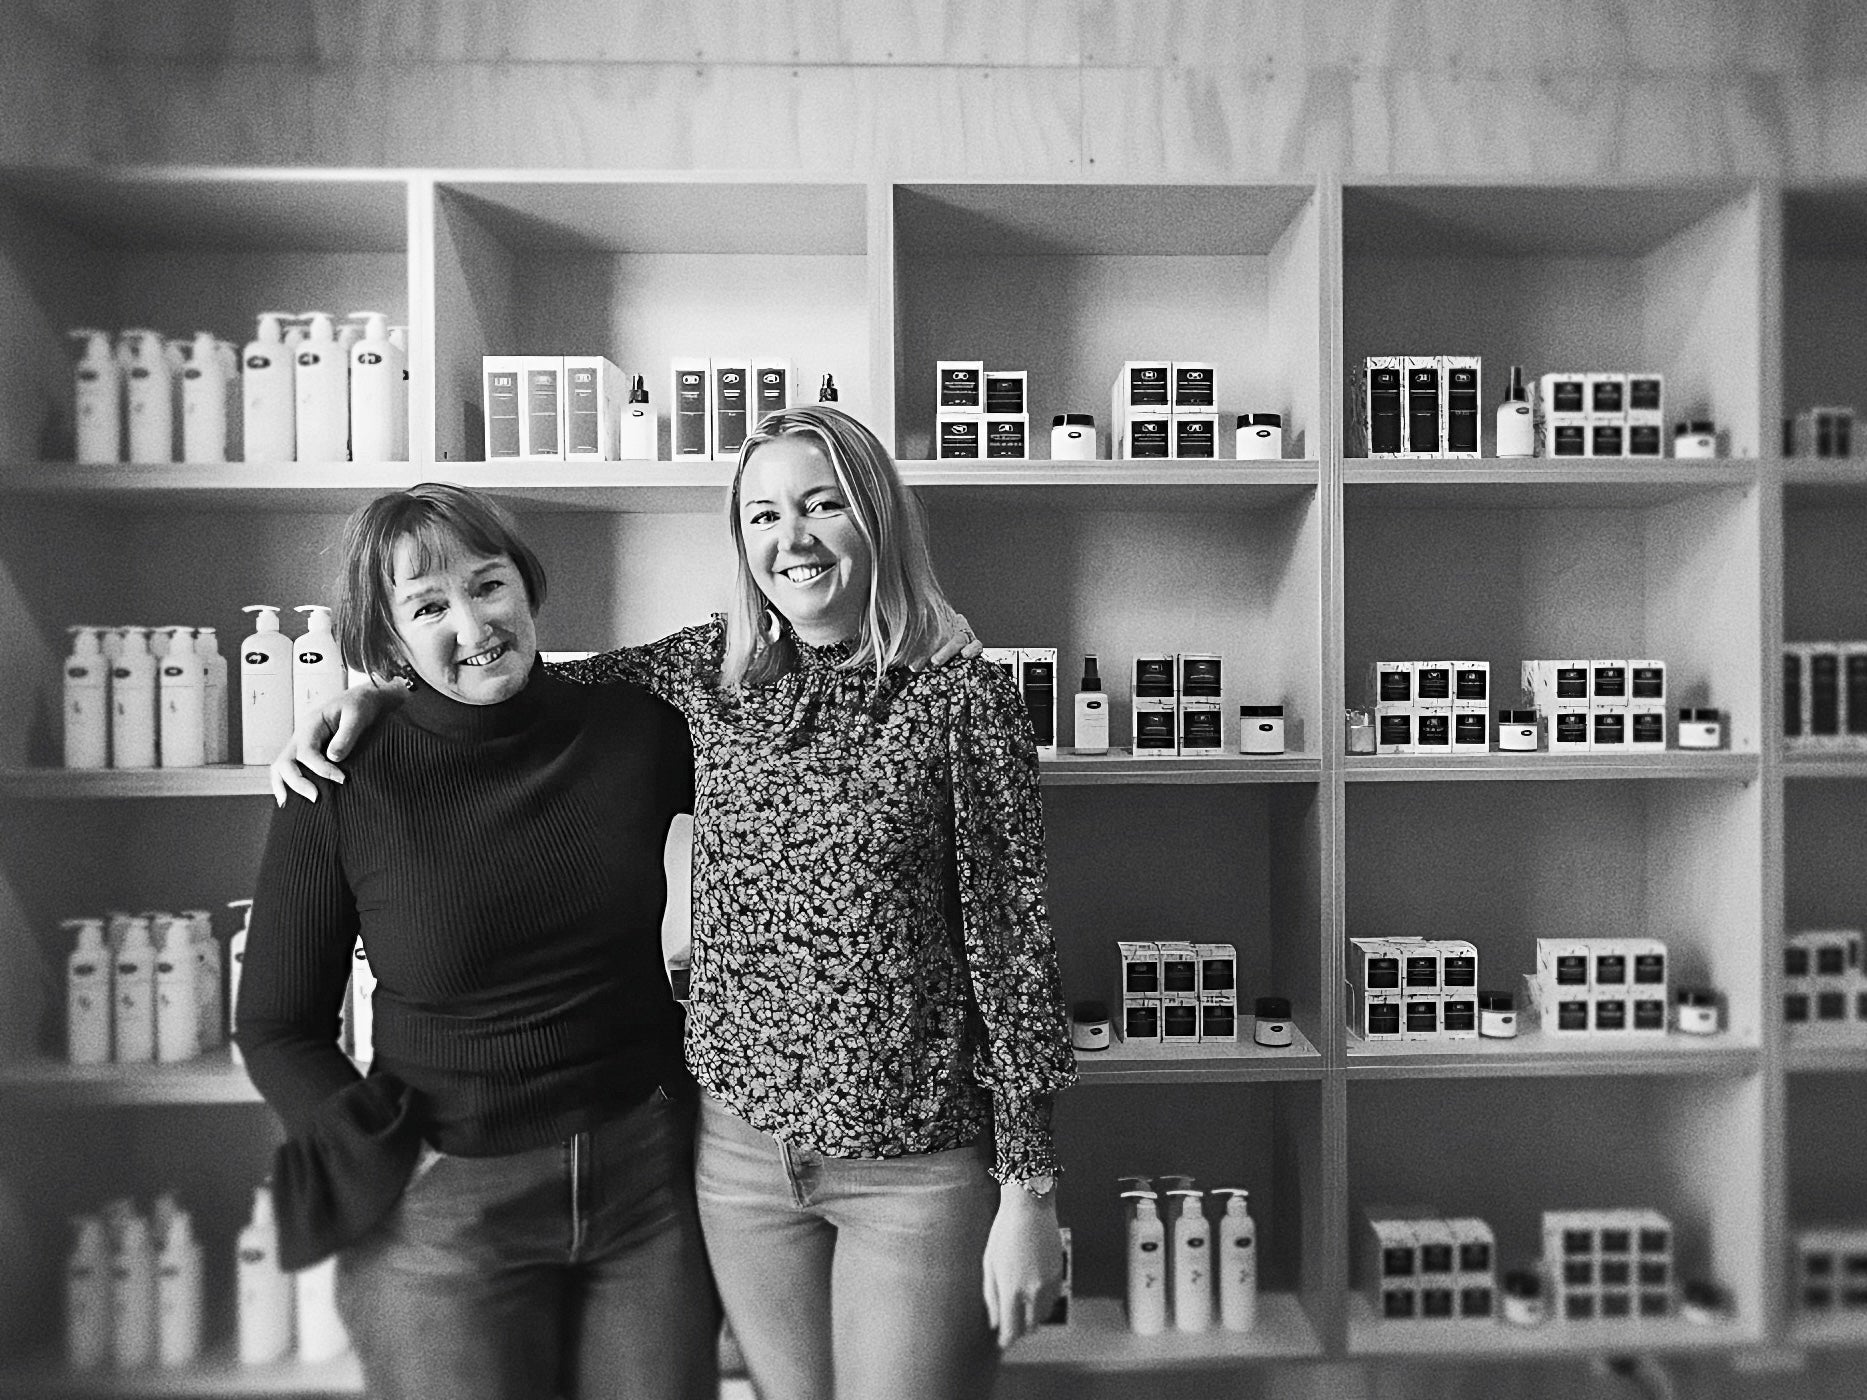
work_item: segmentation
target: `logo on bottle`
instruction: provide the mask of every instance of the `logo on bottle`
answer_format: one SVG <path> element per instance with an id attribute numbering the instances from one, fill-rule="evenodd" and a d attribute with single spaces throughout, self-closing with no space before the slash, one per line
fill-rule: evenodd
<path id="1" fill-rule="evenodd" d="M 248 357 L 245 361 L 246 369 L 259 370 L 269 368 L 273 362 L 265 355 L 254 354 Z"/>

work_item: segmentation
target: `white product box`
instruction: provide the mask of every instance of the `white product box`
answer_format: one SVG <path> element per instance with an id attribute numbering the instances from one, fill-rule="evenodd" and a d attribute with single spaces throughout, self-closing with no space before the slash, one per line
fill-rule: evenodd
<path id="1" fill-rule="evenodd" d="M 1482 457 L 1482 427 L 1484 414 L 1481 359 L 1473 356 L 1447 355 L 1439 359 L 1442 406 L 1442 455 L 1448 458 L 1469 459 Z"/>
<path id="2" fill-rule="evenodd" d="M 786 358 L 761 357 L 751 360 L 752 398 L 751 424 L 755 427 L 769 414 L 787 409 L 792 403 L 796 394 L 796 374 L 794 366 Z"/>
<path id="3" fill-rule="evenodd" d="M 1540 380 L 1540 393 L 1544 418 L 1543 455 L 1547 457 L 1579 457 L 1587 455 L 1587 375 L 1578 373 L 1545 373 Z"/>
<path id="4" fill-rule="evenodd" d="M 1236 996 L 1237 990 L 1236 950 L 1233 944 L 1194 944 L 1199 963 L 1199 990 L 1202 996 L 1209 994 L 1227 994 Z"/>
<path id="5" fill-rule="evenodd" d="M 1421 704 L 1414 706 L 1414 753 L 1445 756 L 1451 753 L 1453 711 L 1449 704 Z"/>
<path id="6" fill-rule="evenodd" d="M 1137 409 L 1111 421 L 1117 433 L 1114 439 L 1115 455 L 1121 459 L 1169 459 L 1172 451 L 1172 419 L 1163 412 L 1156 414 Z"/>
<path id="7" fill-rule="evenodd" d="M 1200 1011 L 1200 1041 L 1212 1043 L 1237 1043 L 1239 1030 L 1237 997 L 1233 994 L 1222 992 L 1203 993 L 1199 995 Z"/>
<path id="8" fill-rule="evenodd" d="M 712 421 L 711 434 L 711 456 L 717 460 L 735 460 L 750 429 L 752 384 L 750 361 L 742 359 L 720 358 L 709 361 L 709 384 Z"/>
<path id="9" fill-rule="evenodd" d="M 1548 710 L 1549 753 L 1583 754 L 1591 751 L 1591 711 L 1587 705 L 1558 702 Z"/>
<path id="10" fill-rule="evenodd" d="M 984 370 L 984 412 L 993 417 L 1016 416 L 1028 417 L 1028 372 L 1024 370 L 988 370 Z"/>
<path id="11" fill-rule="evenodd" d="M 984 413 L 985 409 L 984 394 L 984 362 L 980 360 L 939 360 L 937 364 L 936 412 L 941 414 L 952 412 Z"/>
<path id="12" fill-rule="evenodd" d="M 1488 1222 L 1475 1218 L 1453 1218 L 1446 1222 L 1454 1241 L 1459 1320 L 1479 1320 L 1493 1318 L 1496 1308 L 1496 1246 L 1494 1233 Z"/>
<path id="13" fill-rule="evenodd" d="M 1402 996 L 1402 1038 L 1407 1041 L 1438 1040 L 1441 1034 L 1442 999 L 1437 993 L 1419 994 L 1408 992 Z"/>
<path id="14" fill-rule="evenodd" d="M 521 402 L 522 356 L 482 356 L 483 413 L 486 443 L 486 460 L 511 460 L 520 458 L 523 417 Z"/>
<path id="15" fill-rule="evenodd" d="M 976 413 L 959 411 L 943 411 L 936 418 L 936 460 L 972 460 L 981 458 L 985 451 L 984 415 Z"/>
<path id="16" fill-rule="evenodd" d="M 1453 663 L 1446 661 L 1425 661 L 1415 664 L 1414 701 L 1416 705 L 1439 705 L 1450 706 L 1453 701 Z"/>
<path id="17" fill-rule="evenodd" d="M 1489 711 L 1455 704 L 1452 716 L 1452 733 L 1451 752 L 1456 755 L 1489 753 L 1491 747 L 1491 731 Z"/>
<path id="18" fill-rule="evenodd" d="M 1626 709 L 1629 703 L 1628 676 L 1628 662 L 1624 659 L 1596 659 L 1589 663 L 1591 672 L 1589 702 L 1593 709 Z"/>
<path id="19" fill-rule="evenodd" d="M 1376 705 L 1376 737 L 1378 754 L 1404 755 L 1417 752 L 1415 729 L 1415 711 L 1411 705 L 1384 705 Z"/>
<path id="20" fill-rule="evenodd" d="M 1216 415 L 1217 406 L 1215 393 L 1216 377 L 1215 366 L 1210 363 L 1182 361 L 1172 361 L 1170 369 L 1170 408 L 1176 416 L 1183 414 Z"/>
<path id="21" fill-rule="evenodd" d="M 1018 681 L 1031 722 L 1039 755 L 1048 758 L 1057 757 L 1057 650 L 1053 648 L 1020 648 L 1018 654 Z"/>
<path id="22" fill-rule="evenodd" d="M 617 461 L 619 454 L 618 434 L 627 385 L 619 368 L 605 356 L 564 355 L 565 404 L 564 459 Z"/>
<path id="23" fill-rule="evenodd" d="M 985 439 L 985 457 L 993 459 L 1025 460 L 1029 457 L 1029 421 L 1027 415 L 1006 415 L 989 412 L 984 415 Z"/>
<path id="24" fill-rule="evenodd" d="M 1401 456 L 1405 451 L 1404 388 L 1404 367 L 1401 357 L 1389 356 L 1366 357 L 1364 368 L 1364 407 L 1368 438 L 1366 451 L 1370 458 Z"/>
<path id="25" fill-rule="evenodd" d="M 1178 709 L 1176 697 L 1176 671 L 1174 657 L 1162 653 L 1135 656 L 1131 692 L 1131 715 L 1133 754 L 1137 759 L 1175 757 L 1178 752 Z"/>
<path id="26" fill-rule="evenodd" d="M 712 432 L 713 422 L 710 362 L 705 358 L 677 357 L 672 359 L 669 403 L 670 457 L 675 460 L 713 457 Z"/>
<path id="27" fill-rule="evenodd" d="M 1172 455 L 1175 459 L 1210 460 L 1217 458 L 1217 415 L 1210 413 L 1176 413 L 1172 419 Z"/>
<path id="28" fill-rule="evenodd" d="M 1444 455 L 1445 404 L 1439 356 L 1409 356 L 1404 359 L 1403 391 L 1403 422 L 1405 430 L 1405 455 L 1419 457 L 1439 457 Z"/>
<path id="29" fill-rule="evenodd" d="M 1200 1039 L 1201 1004 L 1198 994 L 1170 994 L 1163 995 L 1161 1011 L 1161 1043 L 1166 1044 L 1197 1044 Z"/>
<path id="30" fill-rule="evenodd" d="M 1468 707 L 1488 712 L 1491 707 L 1491 670 L 1489 661 L 1464 660 L 1451 662 L 1453 675 L 1452 698 L 1455 707 Z"/>
<path id="31" fill-rule="evenodd" d="M 1637 700 L 1627 713 L 1626 734 L 1626 747 L 1629 752 L 1664 752 L 1667 746 L 1666 712 L 1664 708 L 1650 708 Z"/>
<path id="32" fill-rule="evenodd" d="M 1372 682 L 1373 698 L 1376 705 L 1412 705 L 1415 700 L 1415 662 L 1380 661 L 1374 664 Z"/>

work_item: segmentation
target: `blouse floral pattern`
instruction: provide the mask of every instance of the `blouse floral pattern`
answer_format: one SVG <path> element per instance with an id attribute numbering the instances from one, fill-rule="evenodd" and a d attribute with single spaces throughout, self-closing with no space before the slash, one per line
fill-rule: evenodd
<path id="1" fill-rule="evenodd" d="M 1007 1182 L 1056 1172 L 1049 1097 L 1076 1079 L 1047 908 L 1042 818 L 1033 732 L 1014 683 L 997 665 L 966 659 L 916 674 L 845 667 L 850 647 L 800 647 L 799 667 L 775 683 L 728 696 L 717 687 L 725 623 L 718 617 L 657 642 L 551 668 L 583 684 L 628 679 L 657 693 L 685 712 L 694 741 L 696 792 L 689 1065 L 704 1089 L 755 1127 L 790 1144 L 841 1157 L 872 1158 L 952 1149 L 993 1135 L 995 1178 Z"/>

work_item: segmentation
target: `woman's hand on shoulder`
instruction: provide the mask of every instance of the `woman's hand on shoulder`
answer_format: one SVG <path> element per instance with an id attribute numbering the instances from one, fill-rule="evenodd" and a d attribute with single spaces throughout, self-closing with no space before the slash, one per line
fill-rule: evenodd
<path id="1" fill-rule="evenodd" d="M 357 741 L 383 714 L 401 703 L 404 694 L 399 687 L 382 687 L 367 684 L 354 686 L 321 706 L 298 725 L 288 743 L 271 764 L 268 777 L 275 803 L 283 807 L 289 792 L 295 792 L 312 802 L 319 800 L 312 774 L 340 784 L 346 779 L 338 764 L 351 753 Z"/>
<path id="2" fill-rule="evenodd" d="M 1036 1327 L 1053 1306 L 1062 1281 L 1063 1265 L 1054 1191 L 1038 1198 L 1016 1184 L 1001 1185 L 1000 1202 L 983 1256 L 984 1296 L 989 1320 L 1002 1350 Z"/>

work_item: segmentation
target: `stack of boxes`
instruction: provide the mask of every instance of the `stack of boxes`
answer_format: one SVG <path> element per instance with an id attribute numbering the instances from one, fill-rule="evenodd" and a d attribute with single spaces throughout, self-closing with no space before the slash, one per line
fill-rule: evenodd
<path id="1" fill-rule="evenodd" d="M 1224 702 L 1223 657 L 1207 653 L 1184 653 L 1176 655 L 1150 654 L 1135 657 L 1131 698 L 1132 747 L 1135 758 L 1209 757 L 1223 754 Z"/>
<path id="2" fill-rule="evenodd" d="M 1218 425 L 1214 366 L 1208 362 L 1146 360 L 1125 362 L 1111 389 L 1111 457 L 1119 459 L 1213 459 L 1217 457 Z"/>
<path id="3" fill-rule="evenodd" d="M 1666 751 L 1667 739 L 1665 662 L 1649 659 L 1576 659 L 1572 660 L 1527 660 L 1522 663 L 1521 685 L 1547 723 L 1549 753 L 1637 753 Z"/>
<path id="4" fill-rule="evenodd" d="M 1797 1232 L 1795 1249 L 1798 1308 L 1805 1314 L 1821 1316 L 1844 1313 L 1867 1317 L 1867 1227 L 1806 1228 Z"/>
<path id="5" fill-rule="evenodd" d="M 1674 1232 L 1668 1217 L 1648 1209 L 1544 1211 L 1542 1219 L 1543 1256 L 1556 1317 L 1568 1322 L 1650 1320 L 1670 1317 L 1674 1310 Z"/>
<path id="6" fill-rule="evenodd" d="M 1665 1034 L 1668 1029 L 1668 951 L 1664 941 L 1642 938 L 1602 938 L 1594 939 L 1537 939 L 1537 972 L 1524 974 L 1526 1004 L 1535 1007 L 1542 1030 L 1549 1035 L 1620 1034 Z"/>
<path id="7" fill-rule="evenodd" d="M 627 388 L 619 368 L 604 356 L 483 356 L 484 419 L 488 460 L 617 460 L 620 417 Z"/>
<path id="8" fill-rule="evenodd" d="M 1377 753 L 1390 754 L 1463 755 L 1489 753 L 1491 745 L 1490 694 L 1490 664 L 1486 661 L 1381 662 L 1374 663 L 1372 683 L 1375 697 Z"/>
<path id="9" fill-rule="evenodd" d="M 1369 457 L 1477 458 L 1481 456 L 1481 358 L 1470 356 L 1373 356 L 1364 361 L 1364 403 Z"/>
<path id="10" fill-rule="evenodd" d="M 941 361 L 937 362 L 936 458 L 940 460 L 997 459 L 1027 459 L 1029 455 L 1028 373 L 1024 370 L 987 370 L 982 361 Z"/>
<path id="11" fill-rule="evenodd" d="M 1120 1025 L 1124 1041 L 1170 1044 L 1230 1043 L 1238 1041 L 1237 956 L 1234 945 L 1125 941 L 1118 944 L 1120 963 L 1118 999 L 1122 1009 Z"/>
<path id="12" fill-rule="evenodd" d="M 1348 1029 L 1365 1041 L 1475 1041 L 1478 1037 L 1478 970 L 1476 945 L 1462 940 L 1432 940 L 1416 937 L 1352 938 L 1348 941 L 1345 998 Z"/>
<path id="13" fill-rule="evenodd" d="M 1058 655 L 1057 648 L 985 648 L 982 659 L 1004 668 L 1017 684 L 1031 721 L 1039 757 L 1054 758 L 1058 755 L 1057 729 L 1057 693 L 1056 674 Z"/>
<path id="14" fill-rule="evenodd" d="M 1785 738 L 1792 748 L 1825 750 L 1867 748 L 1867 642 L 1842 643 L 1796 643 L 1784 647 L 1784 696 Z"/>
<path id="15" fill-rule="evenodd" d="M 1787 939 L 1784 970 L 1785 1022 L 1793 1028 L 1819 1028 L 1867 1027 L 1867 977 L 1862 968 L 1863 935 L 1859 929 L 1792 932 Z"/>
<path id="16" fill-rule="evenodd" d="M 791 406 L 796 374 L 788 360 L 768 359 L 679 357 L 671 360 L 670 427 L 671 456 L 675 459 L 735 460 L 750 430 L 768 414 Z"/>
<path id="17" fill-rule="evenodd" d="M 1551 373 L 1541 376 L 1540 387 L 1544 424 L 1543 455 L 1547 457 L 1634 457 L 1657 458 L 1664 457 L 1663 375 L 1651 374 L 1593 373 Z"/>
<path id="18" fill-rule="evenodd" d="M 1378 1317 L 1390 1320 L 1488 1320 L 1494 1317 L 1496 1293 L 1495 1238 L 1490 1225 L 1478 1218 L 1441 1218 L 1430 1210 L 1369 1207 L 1362 1212 L 1362 1225 L 1356 1236 L 1355 1269 Z"/>

